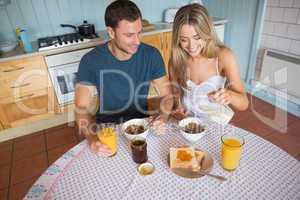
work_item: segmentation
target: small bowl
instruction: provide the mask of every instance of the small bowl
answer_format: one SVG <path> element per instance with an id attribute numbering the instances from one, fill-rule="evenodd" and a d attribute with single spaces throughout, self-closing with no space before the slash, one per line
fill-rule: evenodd
<path id="1" fill-rule="evenodd" d="M 202 113 L 207 116 L 208 116 L 209 119 L 216 122 L 220 124 L 224 124 L 224 125 L 228 124 L 234 115 L 234 111 L 228 106 L 223 105 L 215 103 L 214 104 L 208 105 L 201 105 L 199 108 Z"/>
<path id="2" fill-rule="evenodd" d="M 201 139 L 205 134 L 207 129 L 207 126 L 198 118 L 192 117 L 188 117 L 183 119 L 179 122 L 180 131 L 184 138 L 189 141 L 189 142 L 194 143 Z M 189 133 L 184 131 L 185 126 L 189 124 L 190 123 L 196 123 L 202 125 L 200 126 L 204 126 L 204 130 L 202 132 L 196 133 Z"/>
<path id="3" fill-rule="evenodd" d="M 16 47 L 17 43 L 13 41 L 2 41 L 4 42 L 0 42 L 0 51 L 3 52 L 8 52 L 14 50 Z"/>
<path id="4" fill-rule="evenodd" d="M 139 174 L 143 176 L 146 176 L 152 174 L 155 170 L 155 168 L 153 164 L 149 162 L 145 162 L 145 163 L 140 164 L 137 169 L 138 169 Z"/>
<path id="5" fill-rule="evenodd" d="M 124 133 L 125 137 L 131 141 L 136 138 L 141 138 L 146 139 L 146 138 L 149 133 L 149 129 L 147 129 L 143 132 L 139 134 L 130 134 L 125 131 L 127 127 L 129 127 L 131 125 L 141 125 L 145 127 L 146 127 L 148 123 L 147 120 L 143 119 L 132 119 L 126 122 L 122 125 L 122 132 Z"/>

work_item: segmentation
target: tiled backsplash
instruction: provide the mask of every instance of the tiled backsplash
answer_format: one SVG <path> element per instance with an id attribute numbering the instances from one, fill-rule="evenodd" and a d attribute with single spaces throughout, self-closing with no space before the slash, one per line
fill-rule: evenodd
<path id="1" fill-rule="evenodd" d="M 260 50 L 265 48 L 278 50 L 286 53 L 295 55 L 300 57 L 300 0 L 267 0 L 267 4 L 263 27 L 262 35 L 261 39 Z M 262 51 L 260 51 L 258 55 L 256 67 L 257 74 L 255 75 L 258 79 L 261 66 L 262 58 Z"/>

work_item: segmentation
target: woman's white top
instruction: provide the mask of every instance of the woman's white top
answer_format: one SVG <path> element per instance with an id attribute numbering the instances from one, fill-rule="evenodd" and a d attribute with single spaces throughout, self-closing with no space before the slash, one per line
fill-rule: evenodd
<path id="1" fill-rule="evenodd" d="M 187 80 L 186 84 L 188 89 L 183 88 L 183 93 L 182 102 L 186 110 L 191 114 L 195 116 L 200 117 L 207 116 L 208 113 L 213 113 L 218 115 L 219 117 L 222 112 L 224 114 L 225 110 L 223 109 L 229 109 L 232 111 L 228 106 L 223 106 L 217 103 L 212 101 L 208 98 L 208 94 L 211 92 L 216 91 L 224 87 L 226 80 L 227 79 L 219 74 L 218 65 L 218 58 L 216 61 L 216 71 L 217 71 L 216 75 L 214 75 L 210 77 L 205 81 L 199 84 L 195 84 L 192 80 Z M 231 118 L 232 118 L 233 114 L 227 113 L 232 116 L 230 117 L 229 121 L 227 116 L 225 122 L 228 123 Z"/>

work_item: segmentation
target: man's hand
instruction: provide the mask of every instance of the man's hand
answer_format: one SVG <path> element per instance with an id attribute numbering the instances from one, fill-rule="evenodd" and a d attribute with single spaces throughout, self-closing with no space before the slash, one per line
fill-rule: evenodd
<path id="1" fill-rule="evenodd" d="M 183 108 L 185 107 L 180 106 L 179 107 L 172 111 L 171 116 L 175 118 L 177 120 L 181 120 L 186 117 L 188 116 L 188 112 Z"/>
<path id="2" fill-rule="evenodd" d="M 156 134 L 162 134 L 166 132 L 166 124 L 168 120 L 168 117 L 163 115 L 160 115 L 157 117 L 156 118 L 152 124 L 152 128 Z M 148 119 L 151 120 L 152 120 L 153 117 L 156 117 L 154 116 L 152 116 Z"/>
<path id="3" fill-rule="evenodd" d="M 112 155 L 113 153 L 111 149 L 99 141 L 99 139 L 95 136 L 88 136 L 90 137 L 86 137 L 89 144 L 90 150 L 94 153 L 101 156 L 107 157 Z"/>
<path id="4" fill-rule="evenodd" d="M 153 80 L 152 81 L 154 87 L 156 88 L 161 99 L 160 100 L 160 105 L 159 110 L 163 116 L 161 117 L 166 119 L 163 120 L 167 120 L 168 119 L 168 115 L 171 113 L 174 101 L 172 92 L 171 85 L 167 76 L 163 76 L 163 77 Z"/>

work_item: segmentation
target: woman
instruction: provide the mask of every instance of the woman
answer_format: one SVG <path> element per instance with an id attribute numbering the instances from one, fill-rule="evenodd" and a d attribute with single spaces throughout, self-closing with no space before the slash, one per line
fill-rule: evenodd
<path id="1" fill-rule="evenodd" d="M 229 105 L 237 110 L 245 110 L 248 106 L 248 99 L 241 79 L 240 78 L 237 63 L 232 51 L 223 44 L 217 37 L 213 24 L 205 7 L 198 4 L 191 4 L 180 8 L 176 14 L 174 21 L 173 27 L 172 50 L 169 68 L 170 78 L 172 82 L 179 87 L 173 87 L 173 91 L 179 98 L 177 109 L 173 113 L 175 117 L 179 115 L 186 115 L 186 111 L 197 115 L 202 112 L 201 105 L 220 104 L 225 105 Z"/>

